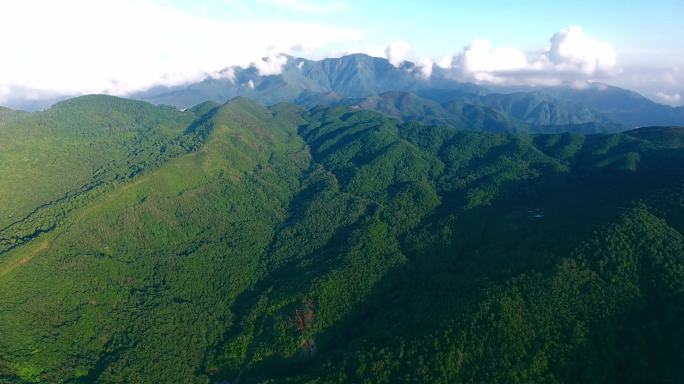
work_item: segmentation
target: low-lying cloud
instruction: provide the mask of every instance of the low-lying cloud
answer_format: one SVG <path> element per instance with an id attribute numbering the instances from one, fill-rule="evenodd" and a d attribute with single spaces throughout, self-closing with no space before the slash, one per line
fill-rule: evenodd
<path id="1" fill-rule="evenodd" d="M 323 49 L 330 45 L 355 44 L 365 36 L 360 30 L 306 22 L 230 22 L 187 13 L 148 1 L 121 0 L 115 1 L 76 0 L 63 2 L 30 0 L 18 2 L 0 2 L 0 35 L 4 36 L 0 66 L 0 105 L 9 98 L 17 95 L 16 90 L 21 89 L 29 96 L 37 98 L 51 94 L 73 95 L 87 93 L 104 93 L 123 95 L 158 85 L 172 86 L 200 80 L 208 76 L 231 77 L 231 73 L 222 69 L 232 66 L 255 66 L 261 74 L 277 74 L 286 60 L 280 53 L 305 54 Z M 281 6 L 312 7 L 314 3 L 306 1 L 280 2 Z"/>
<path id="2" fill-rule="evenodd" d="M 619 73 L 616 50 L 608 43 L 600 41 L 585 34 L 580 26 L 572 26 L 553 35 L 549 40 L 549 45 L 539 52 L 527 53 L 512 47 L 494 47 L 487 39 L 476 39 L 455 56 L 451 63 L 451 67 L 457 76 L 464 80 L 482 83 L 513 85 L 554 85 L 570 82 L 582 82 L 588 80 L 607 78 L 614 76 Z"/>
<path id="3" fill-rule="evenodd" d="M 436 68 L 457 80 L 488 84 L 511 85 L 581 85 L 590 80 L 605 81 L 641 90 L 656 100 L 673 105 L 682 104 L 684 76 L 678 66 L 668 69 L 621 68 L 618 64 L 616 50 L 608 43 L 588 35 L 581 27 L 573 26 L 551 35 L 546 46 L 529 53 L 513 47 L 495 46 L 487 39 L 477 38 L 457 52 L 440 57 L 421 56 L 404 40 L 396 40 L 388 45 L 368 39 L 367 32 L 357 29 L 310 22 L 261 21 L 235 22 L 217 19 L 204 14 L 190 14 L 152 0 L 71 0 L 63 2 L 31 0 L 0 2 L 0 35 L 4 36 L 0 64 L 0 106 L 13 99 L 32 100 L 51 99 L 88 93 L 129 94 L 159 85 L 172 86 L 199 81 L 206 77 L 225 78 L 235 82 L 235 67 L 254 67 L 262 76 L 279 74 L 287 62 L 287 55 L 311 58 L 330 57 L 332 52 L 363 52 L 387 58 L 391 64 L 399 68 L 407 61 L 415 62 L 415 67 L 404 67 L 425 78 L 430 78 Z M 273 7 L 299 13 L 335 12 L 349 6 L 346 0 L 329 0 L 323 3 L 310 0 L 257 0 L 264 7 Z M 239 5 L 248 0 L 223 0 L 226 4 Z"/>
<path id="4" fill-rule="evenodd" d="M 412 46 L 405 42 L 400 40 L 395 40 L 388 45 L 384 52 L 386 58 L 394 67 L 401 67 L 402 64 L 407 61 L 414 61 L 419 74 L 426 78 L 430 77 L 433 71 L 434 61 L 428 57 L 423 57 L 416 59 L 413 58 L 414 54 Z"/>
<path id="5" fill-rule="evenodd" d="M 396 40 L 389 44 L 385 51 L 385 55 L 389 62 L 396 67 L 399 67 L 402 63 L 406 61 L 412 53 L 412 49 L 410 45 L 405 42 L 400 40 Z"/>
<path id="6" fill-rule="evenodd" d="M 656 94 L 656 98 L 660 101 L 666 104 L 675 105 L 679 105 L 682 101 L 682 96 L 678 93 L 674 93 L 670 94 L 663 92 L 657 92 Z"/>

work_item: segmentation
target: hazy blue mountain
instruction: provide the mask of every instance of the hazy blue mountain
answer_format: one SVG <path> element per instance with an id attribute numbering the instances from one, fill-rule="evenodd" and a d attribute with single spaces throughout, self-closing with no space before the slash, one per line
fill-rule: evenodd
<path id="1" fill-rule="evenodd" d="M 398 118 L 405 121 L 417 121 L 425 124 L 436 125 L 445 125 L 467 130 L 493 132 L 528 132 L 532 130 L 530 124 L 511 118 L 491 108 L 469 104 L 457 101 L 452 101 L 444 104 L 406 92 L 387 92 L 376 96 L 372 96 L 359 100 L 349 100 L 344 103 L 354 108 L 375 110 L 389 116 Z"/>
<path id="2" fill-rule="evenodd" d="M 501 132 L 556 133 L 568 131 L 579 133 L 606 133 L 622 131 L 625 127 L 610 122 L 585 108 L 570 106 L 563 108 L 567 102 L 557 104 L 539 97 L 526 94 L 517 94 L 512 96 L 495 94 L 484 96 L 471 95 L 465 99 L 472 102 L 455 100 L 442 103 L 410 93 L 392 91 L 362 99 L 341 101 L 341 104 L 349 105 L 355 108 L 368 109 L 407 121 L 416 121 L 432 125 L 446 125 L 461 129 L 488 132 Z M 583 120 L 581 112 L 586 112 L 587 116 Z M 485 102 L 492 102 L 492 106 L 485 105 Z M 527 121 L 517 116 L 526 117 Z"/>
<path id="3" fill-rule="evenodd" d="M 235 96 L 245 96 L 264 104 L 270 105 L 280 102 L 294 102 L 310 105 L 318 104 L 319 101 L 366 97 L 390 91 L 404 91 L 427 94 L 437 93 L 441 90 L 471 94 L 482 94 L 487 92 L 477 85 L 460 83 L 443 76 L 434 76 L 429 79 L 423 77 L 413 63 L 406 62 L 397 68 L 384 58 L 373 57 L 363 54 L 352 54 L 338 58 L 329 58 L 317 61 L 290 57 L 279 75 L 260 76 L 254 67 L 244 68 L 235 67 L 225 70 L 224 73 L 232 72 L 234 76 L 221 78 L 208 78 L 200 82 L 183 87 L 169 88 L 160 87 L 132 96 L 158 104 L 167 104 L 183 107 L 187 107 L 208 100 L 224 102 Z"/>
<path id="4" fill-rule="evenodd" d="M 654 125 L 684 125 L 684 107 L 673 107 L 657 103 L 633 91 L 601 83 L 591 83 L 582 88 L 560 86 L 556 87 L 518 87 L 510 89 L 516 92 L 525 92 L 551 96 L 557 99 L 579 103 L 599 112 L 611 120 L 625 125 L 629 127 L 636 127 Z M 507 88 L 497 88 L 496 91 L 501 91 Z"/>
<path id="5" fill-rule="evenodd" d="M 290 102 L 309 107 L 320 105 L 350 104 L 360 99 L 376 97 L 388 92 L 408 92 L 443 106 L 450 102 L 459 101 L 469 105 L 472 113 L 488 115 L 481 121 L 493 121 L 497 125 L 486 130 L 545 132 L 550 130 L 534 128 L 540 126 L 554 127 L 562 131 L 590 127 L 581 132 L 617 131 L 617 127 L 602 130 L 601 125 L 614 123 L 621 124 L 628 128 L 651 125 L 684 125 L 684 107 L 675 108 L 656 103 L 632 91 L 594 82 L 581 89 L 568 86 L 548 87 L 519 87 L 481 86 L 456 81 L 450 71 L 435 66 L 431 77 L 426 78 L 414 63 L 405 62 L 397 68 L 386 59 L 360 54 L 352 54 L 343 57 L 311 60 L 289 56 L 280 74 L 264 76 L 253 66 L 247 68 L 235 67 L 226 68 L 220 73 L 196 83 L 171 87 L 159 86 L 131 95 L 134 99 L 186 108 L 207 101 L 223 103 L 237 96 L 245 96 L 264 105 Z M 59 95 L 45 100 L 17 99 L 9 107 L 30 110 L 41 109 L 59 100 Z M 439 122 L 443 117 L 421 116 L 413 111 L 408 111 L 411 118 L 428 123 Z M 506 120 L 512 120 L 516 126 L 521 122 L 530 124 L 533 128 L 506 128 Z M 491 117 L 491 109 L 507 116 Z M 489 108 L 485 110 L 473 109 L 473 105 Z"/>
<path id="6" fill-rule="evenodd" d="M 245 96 L 267 106 L 282 102 L 291 102 L 310 107 L 317 105 L 349 104 L 361 98 L 379 96 L 388 92 L 409 92 L 442 105 L 458 100 L 467 104 L 490 108 L 506 115 L 508 120 L 527 123 L 533 126 L 550 126 L 566 130 L 594 126 L 582 132 L 601 132 L 599 125 L 615 123 L 631 127 L 646 125 L 684 125 L 684 110 L 655 103 L 634 92 L 601 84 L 592 84 L 582 89 L 567 87 L 483 87 L 454 80 L 447 70 L 436 67 L 431 78 L 425 78 L 414 64 L 407 61 L 397 68 L 384 58 L 373 57 L 363 54 L 354 54 L 336 58 L 313 60 L 289 57 L 280 74 L 262 76 L 255 67 L 242 68 L 238 67 L 226 68 L 219 77 L 209 77 L 198 83 L 175 87 L 156 87 L 132 97 L 158 104 L 167 104 L 185 108 L 209 100 L 222 103 L 236 96 Z M 433 123 L 433 116 L 419 117 L 413 112 L 409 114 L 417 120 Z M 544 130 L 526 128 L 517 130 L 545 132 Z M 495 121 L 506 120 L 498 116 Z M 610 131 L 620 130 L 614 126 Z"/>
<path id="7" fill-rule="evenodd" d="M 577 101 L 558 100 L 542 93 L 523 93 L 501 94 L 496 93 L 477 97 L 465 96 L 463 100 L 473 104 L 486 106 L 528 123 L 536 125 L 555 125 L 578 124 L 593 122 L 606 123 L 611 121 L 608 117 L 596 111 Z"/>

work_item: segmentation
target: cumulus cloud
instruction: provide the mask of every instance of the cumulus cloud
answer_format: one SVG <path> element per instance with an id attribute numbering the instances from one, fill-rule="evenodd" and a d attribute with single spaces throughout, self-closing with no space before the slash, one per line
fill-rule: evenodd
<path id="1" fill-rule="evenodd" d="M 385 56 L 392 65 L 399 67 L 402 63 L 406 61 L 409 56 L 412 52 L 411 46 L 407 43 L 403 41 L 399 40 L 395 40 L 388 45 L 385 51 Z"/>
<path id="2" fill-rule="evenodd" d="M 475 39 L 471 44 L 465 47 L 463 52 L 460 56 L 459 61 L 460 69 L 469 76 L 478 81 L 497 83 L 506 80 L 499 75 L 505 71 L 525 69 L 529 66 L 525 53 L 510 47 L 494 48 L 490 42 L 484 39 Z"/>
<path id="3" fill-rule="evenodd" d="M 307 22 L 231 22 L 191 14 L 148 0 L 119 0 L 115 1 L 85 0 L 53 1 L 23 0 L 10 2 L 0 2 L 0 36 L 4 36 L 0 64 L 0 103 L 15 95 L 7 89 L 30 89 L 43 94 L 62 94 L 105 93 L 123 95 L 157 85 L 176 85 L 200 80 L 208 75 L 220 76 L 216 71 L 226 67 L 255 65 L 261 73 L 274 73 L 282 67 L 283 59 L 279 54 L 300 50 L 301 53 L 313 52 L 331 46 L 357 43 L 365 34 L 359 30 Z M 224 72 L 224 76 L 231 78 L 230 72 Z"/>
<path id="4" fill-rule="evenodd" d="M 452 66 L 453 60 L 453 56 L 451 55 L 445 55 L 435 63 L 438 67 L 445 69 L 451 68 Z"/>
<path id="5" fill-rule="evenodd" d="M 578 26 L 574 26 L 553 35 L 550 40 L 551 45 L 545 56 L 555 65 L 557 69 L 575 71 L 590 75 L 597 73 L 613 71 L 616 67 L 617 63 L 617 58 L 615 50 L 609 43 L 597 40 L 584 34 L 582 28 Z"/>
<path id="6" fill-rule="evenodd" d="M 431 58 L 427 57 L 423 57 L 418 60 L 417 64 L 416 64 L 419 69 L 421 74 L 426 78 L 430 78 L 432 74 L 434 65 L 434 61 Z"/>
<path id="7" fill-rule="evenodd" d="M 674 93 L 670 94 L 663 92 L 657 92 L 656 94 L 656 98 L 660 101 L 667 104 L 674 105 L 679 105 L 682 101 L 682 96 L 678 93 Z"/>
<path id="8" fill-rule="evenodd" d="M 410 60 L 414 60 L 414 53 L 412 47 L 406 42 L 399 40 L 395 40 L 388 45 L 384 51 L 384 55 L 392 65 L 398 68 L 405 62 Z M 429 57 L 422 57 L 417 59 L 415 63 L 417 71 L 421 76 L 428 78 L 432 75 L 434 61 Z"/>
<path id="9" fill-rule="evenodd" d="M 476 39 L 452 60 L 452 65 L 464 79 L 472 81 L 497 84 L 553 85 L 569 82 L 580 83 L 591 79 L 610 77 L 618 72 L 616 52 L 609 43 L 597 40 L 585 34 L 581 27 L 573 26 L 554 34 L 550 39 L 548 47 L 540 52 L 530 54 L 512 47 L 494 47 L 487 39 Z"/>
<path id="10" fill-rule="evenodd" d="M 229 80 L 234 83 L 236 78 L 235 69 L 234 67 L 229 67 L 222 70 L 209 73 L 208 72 L 208 76 L 214 79 L 220 79 L 224 78 Z"/>
<path id="11" fill-rule="evenodd" d="M 286 64 L 288 59 L 286 55 L 278 53 L 270 52 L 267 56 L 251 64 L 258 70 L 260 75 L 264 76 L 281 74 L 282 70 L 282 67 Z"/>

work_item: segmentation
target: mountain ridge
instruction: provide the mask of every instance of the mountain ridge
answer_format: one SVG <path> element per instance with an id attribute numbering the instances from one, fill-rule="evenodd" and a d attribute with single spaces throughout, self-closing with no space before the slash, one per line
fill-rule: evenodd
<path id="1" fill-rule="evenodd" d="M 157 103 L 168 104 L 182 107 L 208 100 L 223 102 L 237 95 L 247 96 L 267 105 L 285 101 L 308 105 L 337 103 L 342 100 L 369 97 L 392 91 L 409 92 L 442 103 L 458 99 L 472 103 L 496 107 L 501 111 L 514 111 L 509 108 L 522 98 L 535 99 L 534 105 L 540 108 L 537 115 L 526 116 L 522 113 L 512 117 L 539 125 L 552 125 L 598 123 L 609 121 L 632 127 L 650 125 L 684 125 L 684 107 L 675 108 L 653 102 L 634 92 L 600 83 L 590 83 L 583 87 L 513 87 L 483 86 L 459 82 L 450 78 L 445 70 L 437 68 L 429 78 L 424 77 L 414 63 L 406 61 L 397 68 L 386 59 L 360 54 L 353 54 L 336 58 L 328 58 L 317 61 L 286 56 L 287 61 L 279 75 L 260 76 L 254 67 L 243 68 L 237 67 L 227 68 L 222 72 L 233 74 L 232 78 L 207 78 L 199 83 L 173 89 L 166 93 L 162 89 L 130 96 Z"/>
<path id="2" fill-rule="evenodd" d="M 653 125 L 684 125 L 684 107 L 672 107 L 656 103 L 635 92 L 597 82 L 587 83 L 582 86 L 553 86 L 547 87 L 480 85 L 456 81 L 448 70 L 434 66 L 431 77 L 425 77 L 417 65 L 407 60 L 398 66 L 392 65 L 387 59 L 360 54 L 352 54 L 346 56 L 313 60 L 288 56 L 279 74 L 261 76 L 256 67 L 229 67 L 196 83 L 168 87 L 158 86 L 126 96 L 158 104 L 166 104 L 185 109 L 206 101 L 223 103 L 236 96 L 245 96 L 267 105 L 290 102 L 310 107 L 320 104 L 331 105 L 340 103 L 349 104 L 352 100 L 377 96 L 390 92 L 407 92 L 442 104 L 458 100 L 465 103 L 490 107 L 507 114 L 512 118 L 538 126 L 559 126 L 574 124 L 621 124 L 628 128 Z"/>
<path id="3" fill-rule="evenodd" d="M 1 163 L 0 180 L 8 180 L 26 155 L 25 142 L 41 136 L 40 158 L 20 169 L 53 189 L 59 181 L 65 190 L 54 196 L 40 195 L 39 185 L 0 182 L 0 192 L 17 201 L 0 200 L 1 208 L 26 206 L 14 219 L 27 219 L 0 232 L 0 267 L 0 379 L 13 384 L 37 382 L 264 382 L 486 382 L 552 378 L 558 382 L 620 381 L 625 361 L 659 366 L 660 370 L 629 369 L 628 374 L 640 381 L 677 378 L 682 366 L 675 361 L 684 343 L 656 336 L 677 334 L 682 283 L 684 150 L 684 127 L 654 127 L 602 135 L 486 133 L 396 119 L 375 111 L 342 105 L 307 108 L 285 103 L 267 106 L 240 96 L 220 105 L 208 101 L 185 111 L 106 96 L 85 96 L 61 104 L 0 129 Z M 84 170 L 78 166 L 95 158 L 102 166 Z M 71 199 L 54 199 L 65 192 Z M 634 347 L 648 355 L 632 354 Z"/>

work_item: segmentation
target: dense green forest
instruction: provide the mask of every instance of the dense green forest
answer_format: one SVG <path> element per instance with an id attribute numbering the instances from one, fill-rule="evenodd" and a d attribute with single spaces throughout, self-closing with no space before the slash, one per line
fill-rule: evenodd
<path id="1" fill-rule="evenodd" d="M 684 378 L 684 127 L 648 127 L 615 134 L 586 135 L 567 133 L 541 135 L 473 132 L 435 121 L 404 121 L 355 106 L 303 107 L 287 103 L 265 107 L 241 97 L 220 105 L 208 102 L 186 110 L 105 96 L 85 96 L 62 102 L 43 112 L 25 113 L 0 109 L 0 383 L 527 383 L 531 382 L 674 383 Z M 498 116 L 491 107 L 479 106 L 474 116 Z"/>

